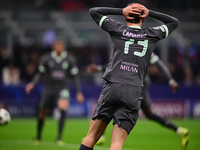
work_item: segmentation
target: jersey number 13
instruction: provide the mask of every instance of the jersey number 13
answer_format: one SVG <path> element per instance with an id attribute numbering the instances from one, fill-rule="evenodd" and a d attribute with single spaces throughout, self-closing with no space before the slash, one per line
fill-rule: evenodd
<path id="1" fill-rule="evenodd" d="M 143 48 L 142 52 L 138 52 L 136 50 L 133 54 L 140 57 L 143 57 L 146 53 L 148 45 L 148 40 L 143 40 L 145 41 L 138 41 L 137 44 L 143 46 Z M 130 41 L 127 41 L 125 42 L 124 51 L 125 54 L 128 54 L 129 50 L 129 45 L 134 43 L 134 39 L 130 39 Z"/>

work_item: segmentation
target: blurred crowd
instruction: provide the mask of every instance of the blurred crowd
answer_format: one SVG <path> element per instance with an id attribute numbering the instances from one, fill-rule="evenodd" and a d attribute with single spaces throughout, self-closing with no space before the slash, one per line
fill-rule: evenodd
<path id="1" fill-rule="evenodd" d="M 21 83 L 25 83 L 30 81 L 33 77 L 37 71 L 40 59 L 46 52 L 50 52 L 51 48 L 46 49 L 41 47 L 37 48 L 32 46 L 26 47 L 14 47 L 11 54 L 7 50 L 4 44 L 1 43 L 0 48 L 0 80 L 6 85 L 17 85 Z M 96 6 L 119 7 L 124 7 L 128 4 L 134 1 L 130 0 L 104 0 L 106 1 L 98 0 L 28 0 L 30 1 L 24 0 L 6 0 L 0 1 L 0 9 L 12 10 L 18 12 L 17 10 L 21 10 L 26 9 L 30 10 L 35 11 L 39 9 L 44 10 L 80 11 Z M 200 86 L 200 46 L 196 45 L 195 47 L 189 46 L 191 47 L 185 48 L 179 46 L 169 49 L 168 61 L 167 65 L 172 75 L 177 81 L 182 83 L 187 86 L 194 85 Z M 108 53 L 108 47 L 101 47 L 93 49 L 93 47 L 87 45 L 84 47 L 78 47 L 70 49 L 72 54 L 77 58 L 78 65 L 81 71 L 80 74 L 83 82 L 87 82 L 87 74 L 85 70 L 86 66 L 91 63 L 99 64 L 103 65 L 107 63 L 109 58 Z M 191 9 L 196 10 L 200 8 L 200 0 L 150 0 L 135 0 L 134 2 L 140 3 L 152 9 L 175 9 L 180 10 Z M 149 67 L 149 71 L 151 78 L 153 82 L 165 82 L 164 78 L 156 67 L 152 65 Z M 4 36 L 1 36 L 1 42 L 5 40 Z M 16 30 L 16 22 L 14 26 Z M 18 27 L 16 31 L 19 31 Z M 193 19 L 197 20 L 196 18 Z"/>
<path id="2" fill-rule="evenodd" d="M 115 0 L 108 0 L 104 1 L 100 0 L 35 0 L 36 5 L 37 4 L 40 4 L 40 6 L 48 6 L 60 9 L 67 11 L 80 10 L 96 6 L 104 6 L 120 7 L 124 7 L 128 4 L 134 2 L 144 4 L 144 5 L 153 9 L 154 8 L 159 8 L 163 9 L 168 8 L 172 8 L 172 7 L 176 9 L 199 8 L 200 4 L 199 0 L 161 0 L 163 1 L 157 0 Z"/>
<path id="3" fill-rule="evenodd" d="M 17 85 L 22 82 L 26 82 L 31 80 L 36 72 L 39 64 L 39 53 L 36 51 L 30 51 L 26 49 L 21 50 L 21 52 L 19 53 L 15 52 L 9 56 L 7 55 L 6 48 L 4 45 L 1 45 L 0 48 L 0 63 L 1 81 L 6 85 Z"/>
<path id="4" fill-rule="evenodd" d="M 15 48 L 12 54 L 9 56 L 6 51 L 6 47 L 2 44 L 0 47 L 0 78 L 4 85 L 17 85 L 21 83 L 25 83 L 30 82 L 33 77 L 37 71 L 38 66 L 41 58 L 44 54 L 51 51 L 51 47 L 45 50 L 34 48 Z M 169 52 L 170 57 L 169 62 L 167 65 L 172 75 L 178 82 L 183 84 L 186 86 L 196 85 L 200 86 L 200 54 L 192 51 L 192 48 L 189 52 L 188 58 L 190 63 L 185 66 L 185 57 L 183 52 L 179 49 L 175 50 L 174 49 Z M 80 75 L 83 82 L 92 82 L 92 79 L 86 81 L 87 75 L 85 67 L 91 63 L 102 64 L 102 65 L 108 63 L 108 57 L 107 48 L 103 48 L 103 47 L 98 50 L 96 48 L 95 52 L 91 47 L 88 46 L 83 48 L 77 48 L 69 52 L 73 54 L 77 59 L 78 66 L 80 70 Z M 161 83 L 166 81 L 162 75 L 156 67 L 153 65 L 149 67 L 149 73 L 151 78 L 153 82 L 159 82 Z M 170 56 L 175 56 L 173 57 Z"/>
<path id="5" fill-rule="evenodd" d="M 90 8 L 91 7 L 96 7 L 100 6 L 109 7 L 109 6 L 123 8 L 121 7 L 125 7 L 128 4 L 133 2 L 140 3 L 152 9 L 169 9 L 167 8 L 180 10 L 183 9 L 198 9 L 200 6 L 200 1 L 198 0 L 148 0 L 103 0 L 53 0 L 13 0 L 4 0 L 0 1 L 0 8 L 12 8 L 16 10 L 19 9 L 25 9 L 29 8 L 30 9 L 34 7 L 40 8 L 43 10 L 55 10 L 72 11 L 76 11 Z M 24 7 L 25 6 L 26 6 L 28 7 Z"/>

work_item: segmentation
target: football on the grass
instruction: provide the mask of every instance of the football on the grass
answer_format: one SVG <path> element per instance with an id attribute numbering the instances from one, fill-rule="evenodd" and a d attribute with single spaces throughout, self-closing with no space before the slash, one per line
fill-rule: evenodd
<path id="1" fill-rule="evenodd" d="M 10 114 L 6 109 L 0 108 L 0 125 L 5 125 L 9 123 L 11 119 Z"/>

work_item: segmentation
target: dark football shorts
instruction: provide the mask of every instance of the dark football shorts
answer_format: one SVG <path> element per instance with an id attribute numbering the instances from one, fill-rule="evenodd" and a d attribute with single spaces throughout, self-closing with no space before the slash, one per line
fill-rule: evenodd
<path id="1" fill-rule="evenodd" d="M 151 106 L 151 99 L 148 91 L 148 87 L 144 87 L 144 94 L 143 99 L 141 103 L 141 108 L 144 109 Z"/>
<path id="2" fill-rule="evenodd" d="M 95 109 L 93 114 L 92 119 L 99 119 L 109 124 L 109 123 L 113 118 L 113 125 L 116 124 L 118 125 L 125 130 L 129 134 L 132 129 L 135 125 L 138 118 L 138 114 L 140 107 L 141 103 L 141 99 L 143 99 L 142 95 L 143 91 L 143 88 L 134 86 L 115 83 L 106 82 L 103 87 L 99 98 Z"/>
<path id="3" fill-rule="evenodd" d="M 44 92 L 39 103 L 39 108 L 42 109 L 48 108 L 52 108 L 55 102 L 61 98 L 68 100 L 70 99 L 70 94 L 68 90 L 69 89 L 63 89 L 59 91 L 44 91 Z"/>

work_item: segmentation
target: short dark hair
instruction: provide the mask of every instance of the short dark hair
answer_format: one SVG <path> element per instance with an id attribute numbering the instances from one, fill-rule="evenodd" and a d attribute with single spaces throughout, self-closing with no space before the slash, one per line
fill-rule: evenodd
<path id="1" fill-rule="evenodd" d="M 138 16 L 140 15 L 133 14 L 128 15 L 131 17 L 134 17 L 134 19 L 127 19 L 127 22 L 134 23 L 140 23 L 140 22 L 142 18 L 140 17 Z M 129 6 L 133 4 L 135 3 L 131 3 L 126 6 Z M 143 15 L 143 12 L 141 12 L 141 15 Z"/>
<path id="2" fill-rule="evenodd" d="M 133 4 L 135 4 L 135 2 L 131 2 L 133 3 L 130 3 L 126 6 L 129 6 Z"/>

